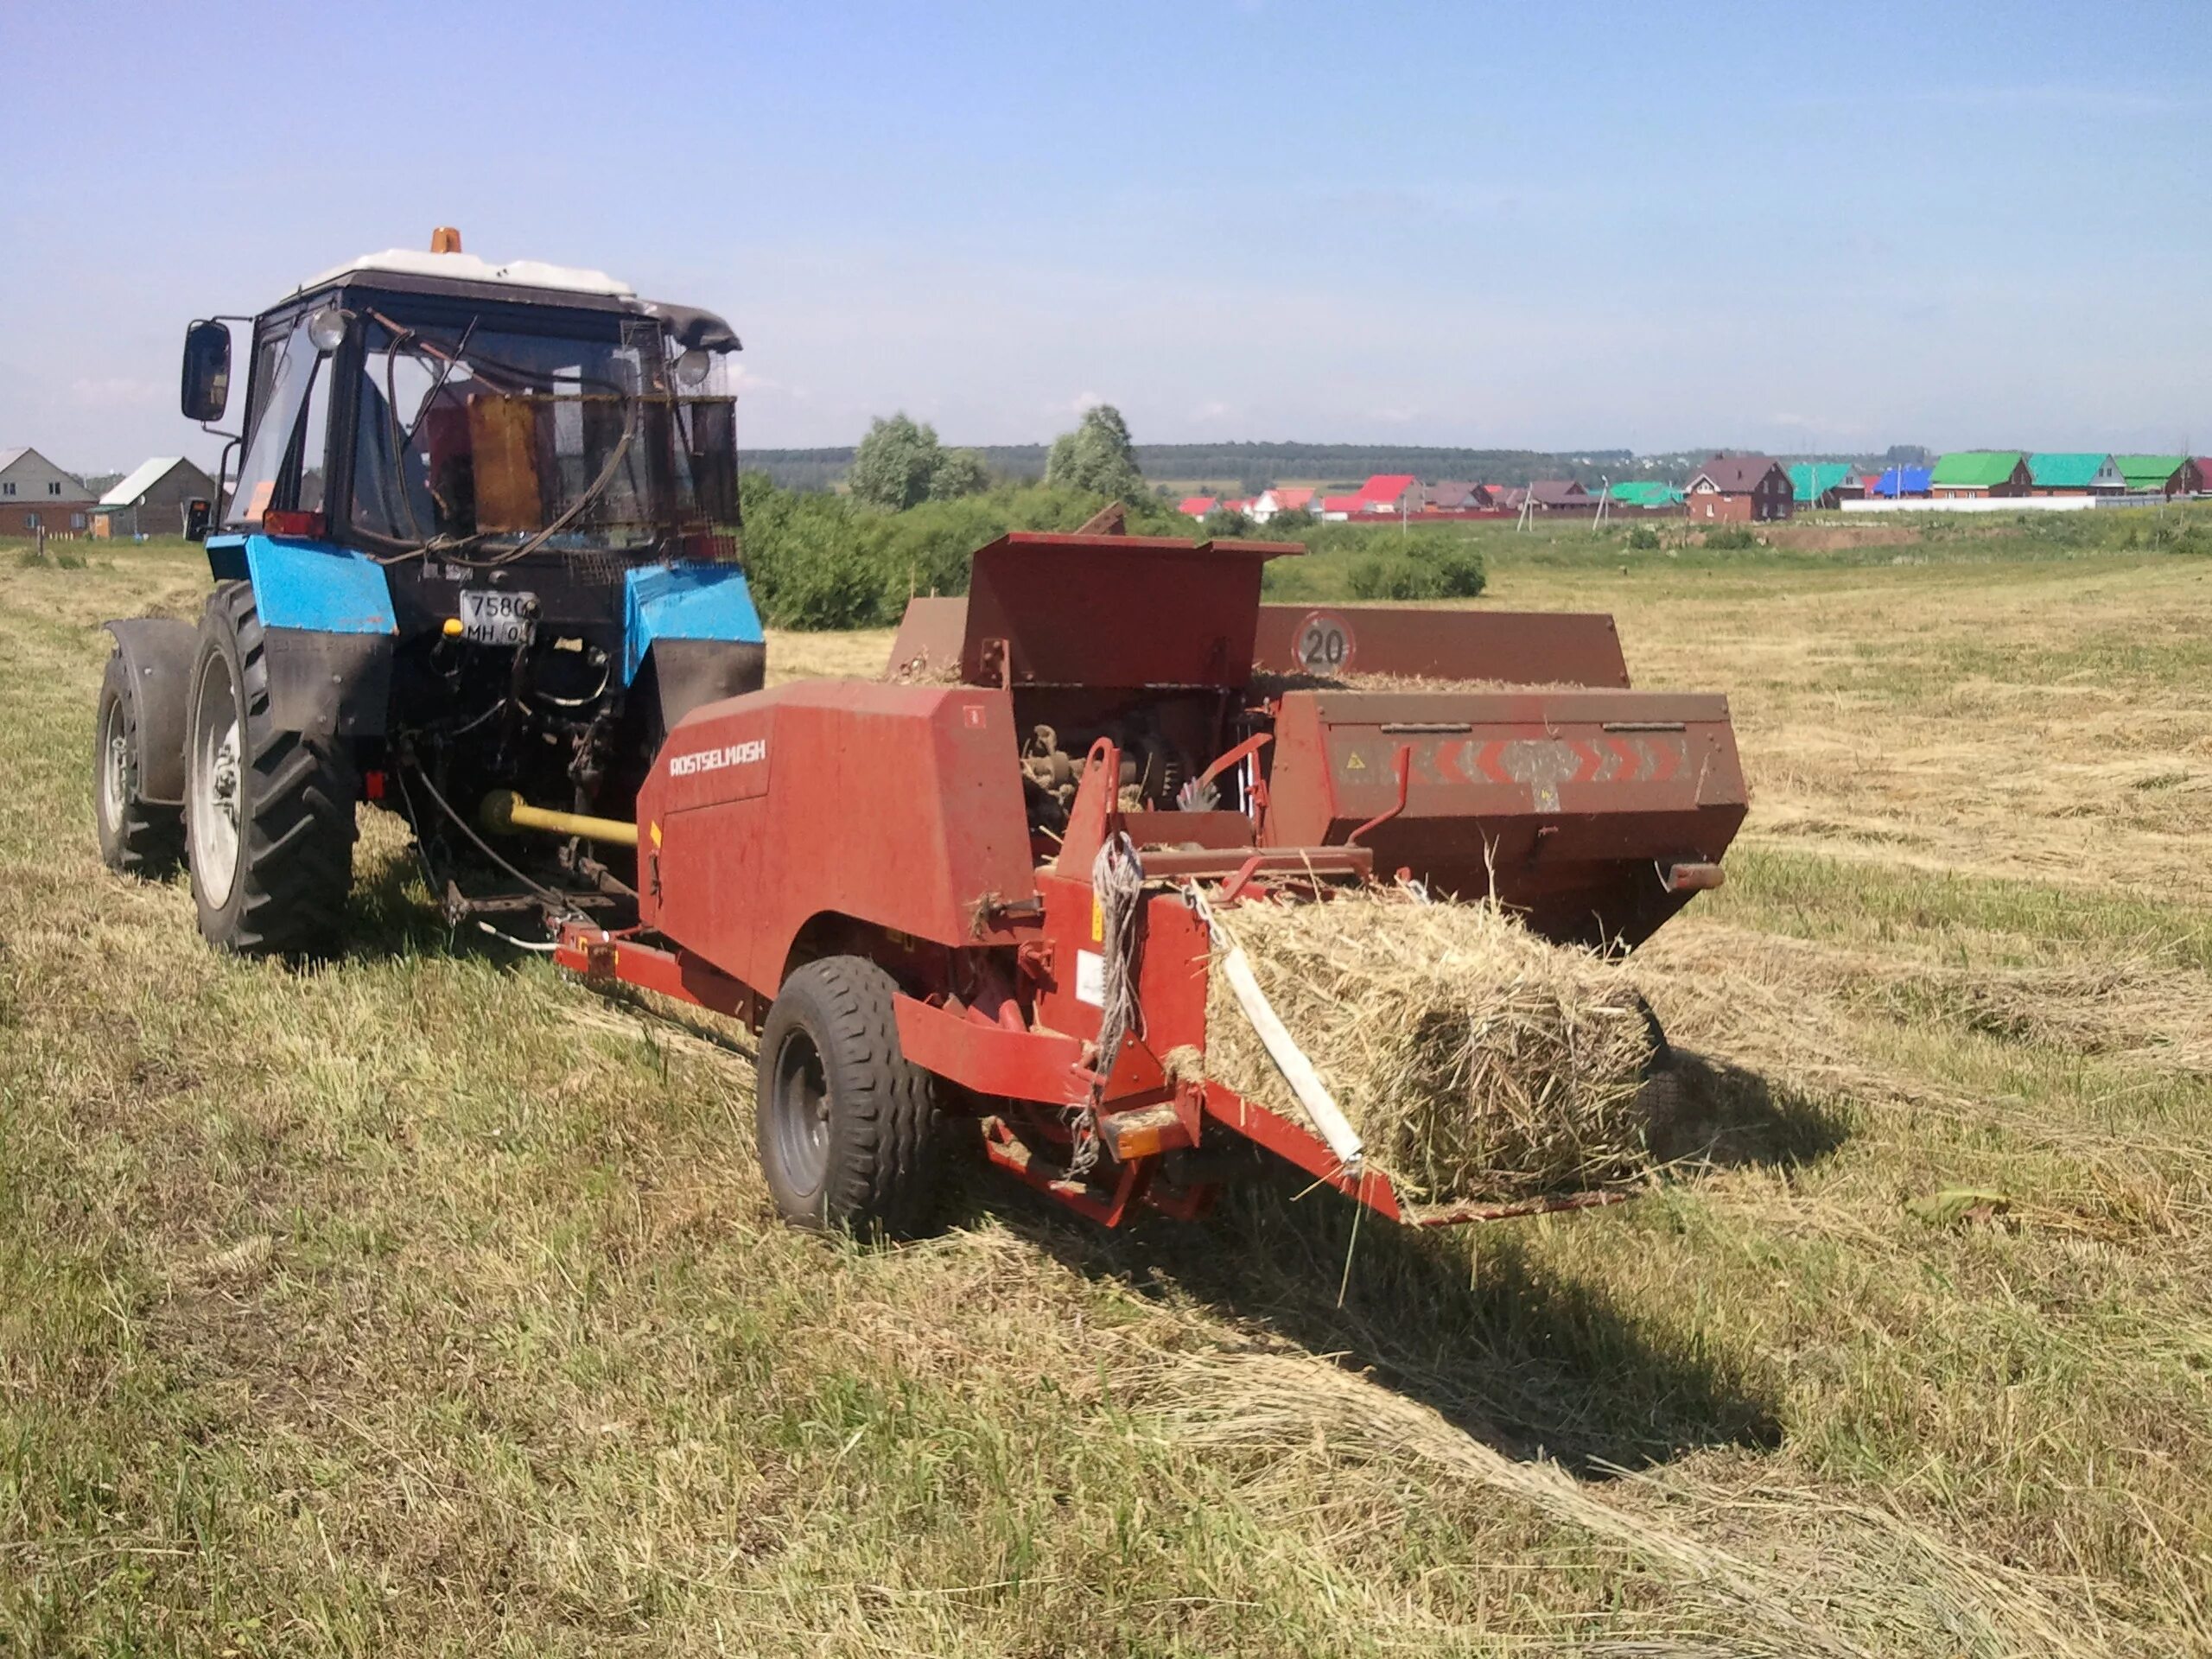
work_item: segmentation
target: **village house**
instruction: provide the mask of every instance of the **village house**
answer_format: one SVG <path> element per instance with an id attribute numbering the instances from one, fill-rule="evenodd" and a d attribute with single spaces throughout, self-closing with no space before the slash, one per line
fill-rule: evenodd
<path id="1" fill-rule="evenodd" d="M 1380 474 L 1370 476 L 1357 493 L 1358 513 L 1395 516 L 1421 512 L 1426 505 L 1426 493 L 1416 476 L 1409 474 Z"/>
<path id="2" fill-rule="evenodd" d="M 72 537 L 86 532 L 94 499 L 73 476 L 61 470 L 28 446 L 0 450 L 0 536 L 34 537 L 41 531 L 50 536 Z"/>
<path id="3" fill-rule="evenodd" d="M 1681 488 L 1659 480 L 1624 480 L 1609 486 L 1608 495 L 1615 507 L 1649 512 L 1681 511 L 1686 495 Z"/>
<path id="4" fill-rule="evenodd" d="M 2115 455 L 2111 459 L 2123 477 L 2127 493 L 2158 494 L 2169 497 L 2196 493 L 2202 486 L 2196 461 L 2187 455 Z"/>
<path id="5" fill-rule="evenodd" d="M 1716 455 L 1706 463 L 1692 478 L 1686 490 L 1688 513 L 1692 519 L 1713 522 L 1767 522 L 1790 518 L 1794 507 L 1793 489 L 1789 475 L 1778 462 L 1765 455 Z"/>
<path id="6" fill-rule="evenodd" d="M 1316 494 L 1315 489 L 1301 486 L 1277 486 L 1262 492 L 1253 501 L 1249 515 L 1258 523 L 1266 524 L 1280 512 L 1312 512 Z"/>
<path id="7" fill-rule="evenodd" d="M 1535 511 L 1545 512 L 1594 512 L 1599 502 L 1578 482 L 1572 480 L 1539 480 L 1530 481 L 1527 499 L 1533 503 Z"/>
<path id="8" fill-rule="evenodd" d="M 1843 499 L 1862 499 L 1866 493 L 1865 481 L 1849 463 L 1795 463 L 1788 468 L 1796 508 L 1834 510 Z"/>
<path id="9" fill-rule="evenodd" d="M 1490 487 L 1481 483 L 1441 481 L 1427 487 L 1427 510 L 1433 512 L 1469 512 L 1491 510 L 1494 505 Z"/>
<path id="10" fill-rule="evenodd" d="M 1931 494 L 1938 499 L 2024 496 L 2031 493 L 2031 479 L 2025 455 L 2019 452 L 1968 451 L 1948 454 L 1939 457 L 1930 478 Z"/>
<path id="11" fill-rule="evenodd" d="M 1902 466 L 1889 468 L 1883 472 L 1869 491 L 1870 496 L 1889 499 L 1926 498 L 1931 494 L 1932 467 Z"/>
<path id="12" fill-rule="evenodd" d="M 187 531 L 193 502 L 202 502 L 211 512 L 217 489 L 207 473 L 187 458 L 173 456 L 151 458 L 101 497 L 93 512 L 92 532 L 95 537 L 182 535 Z"/>
<path id="13" fill-rule="evenodd" d="M 2047 452 L 2031 454 L 2028 458 L 2031 492 L 2037 496 L 2118 494 L 2126 490 L 2126 481 L 2110 454 L 2086 452 Z"/>

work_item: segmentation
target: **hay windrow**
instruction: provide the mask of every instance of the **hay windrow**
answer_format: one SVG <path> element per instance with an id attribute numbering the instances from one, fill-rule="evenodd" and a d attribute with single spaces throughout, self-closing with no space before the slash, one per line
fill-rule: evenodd
<path id="1" fill-rule="evenodd" d="M 1257 981 L 1366 1144 L 1368 1158 L 1415 1200 L 1514 1200 L 1631 1181 L 1651 1168 L 1637 1097 L 1650 1052 L 1649 1030 L 1637 992 L 1622 969 L 1586 950 L 1548 944 L 1492 904 L 1424 904 L 1404 893 L 1376 889 L 1307 904 L 1248 903 L 1217 912 L 1217 955 L 1232 940 L 1244 950 Z M 1209 1076 L 1298 1122 L 1309 1122 L 1218 970 L 1211 978 L 1205 1067 Z"/>

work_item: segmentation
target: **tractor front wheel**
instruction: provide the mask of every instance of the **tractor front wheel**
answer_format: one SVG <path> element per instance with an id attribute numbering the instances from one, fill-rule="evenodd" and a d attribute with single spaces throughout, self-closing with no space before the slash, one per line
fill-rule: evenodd
<path id="1" fill-rule="evenodd" d="M 186 734 L 186 822 L 188 853 L 200 932 L 211 943 L 244 955 L 304 957 L 334 955 L 342 940 L 345 907 L 351 884 L 358 781 L 346 742 L 280 728 L 273 721 L 264 635 L 250 584 L 232 582 L 218 588 L 207 604 L 194 661 Z"/>
<path id="2" fill-rule="evenodd" d="M 756 1139 L 762 1171 L 784 1218 L 805 1228 L 891 1236 L 912 1236 L 926 1223 L 939 1183 L 944 1147 L 931 1074 L 905 1060 L 899 1046 L 891 977 L 867 958 L 840 955 L 806 963 L 787 977 L 762 1028 L 758 1057 Z"/>

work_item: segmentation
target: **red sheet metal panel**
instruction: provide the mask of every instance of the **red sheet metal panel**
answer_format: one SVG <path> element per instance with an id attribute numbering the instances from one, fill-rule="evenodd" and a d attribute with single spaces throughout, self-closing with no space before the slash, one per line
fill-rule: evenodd
<path id="1" fill-rule="evenodd" d="M 1630 680 L 1614 621 L 1605 614 L 1345 606 L 1262 605 L 1256 639 L 1256 664 L 1262 670 L 1276 673 L 1364 674 L 1626 689 Z"/>
<path id="2" fill-rule="evenodd" d="M 919 596 L 910 599 L 893 643 L 887 668 L 894 677 L 942 680 L 957 677 L 966 627 L 967 600 L 963 597 Z"/>
<path id="3" fill-rule="evenodd" d="M 1104 1096 L 1109 1102 L 1144 1096 L 1166 1089 L 1166 1055 L 1179 1046 L 1203 1045 L 1210 948 L 1204 925 L 1179 894 L 1153 894 L 1144 903 L 1136 963 L 1141 1024 L 1123 1044 Z M 1098 916 L 1089 881 L 1045 874 L 1037 881 L 1045 902 L 1044 938 L 1052 944 L 1050 977 L 1038 988 L 1034 1007 L 1039 1027 L 1088 1040 L 1098 1036 L 1103 967 Z"/>
<path id="4" fill-rule="evenodd" d="M 1270 807 L 1259 839 L 1269 846 L 1336 844 L 1398 803 L 1397 757 L 1404 752 L 1409 767 L 1404 809 L 1363 836 L 1382 872 L 1404 868 L 1440 892 L 1472 899 L 1493 891 L 1549 938 L 1638 943 L 1688 899 L 1662 880 L 1659 864 L 1718 861 L 1745 815 L 1748 800 L 1724 697 L 1586 690 L 1485 693 L 1292 692 L 1282 697 L 1268 779 Z"/>
<path id="5" fill-rule="evenodd" d="M 1190 543 L 1168 538 L 1014 533 L 974 555 L 960 677 L 969 683 L 1116 687 L 1243 685 L 1249 678 L 1262 569 L 1268 559 L 1303 550 L 1293 544 L 1247 542 Z"/>
<path id="6" fill-rule="evenodd" d="M 684 717 L 665 744 L 639 798 L 644 921 L 724 971 L 772 995 L 780 983 L 786 955 L 800 928 L 817 914 L 834 912 L 921 939 L 952 944 L 974 943 L 985 902 L 1017 904 L 1035 897 L 1009 699 L 982 688 L 903 686 L 849 681 L 802 682 L 708 705 Z"/>

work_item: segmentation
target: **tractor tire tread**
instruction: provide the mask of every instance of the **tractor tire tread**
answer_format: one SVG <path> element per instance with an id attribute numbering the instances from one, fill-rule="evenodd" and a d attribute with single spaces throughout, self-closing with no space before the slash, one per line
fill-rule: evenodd
<path id="1" fill-rule="evenodd" d="M 341 741 L 278 728 L 272 725 L 265 639 L 251 585 L 237 582 L 219 587 L 208 601 L 209 623 L 229 632 L 234 642 L 245 719 L 242 746 L 252 771 L 250 823 L 240 827 L 244 847 L 234 928 L 220 943 L 240 954 L 301 958 L 334 955 L 344 939 L 346 907 L 352 884 L 357 789 L 350 747 Z"/>
<path id="2" fill-rule="evenodd" d="M 116 873 L 150 880 L 165 880 L 181 868 L 185 854 L 182 807 L 149 802 L 138 795 L 135 766 L 111 847 L 103 843 L 104 859 Z M 128 668 L 120 650 L 111 654 L 104 674 L 95 734 L 105 732 L 106 707 L 111 696 L 120 702 L 126 747 L 135 752 L 139 740 L 136 706 L 129 691 Z M 107 757 L 95 750 L 95 790 L 102 788 Z"/>

